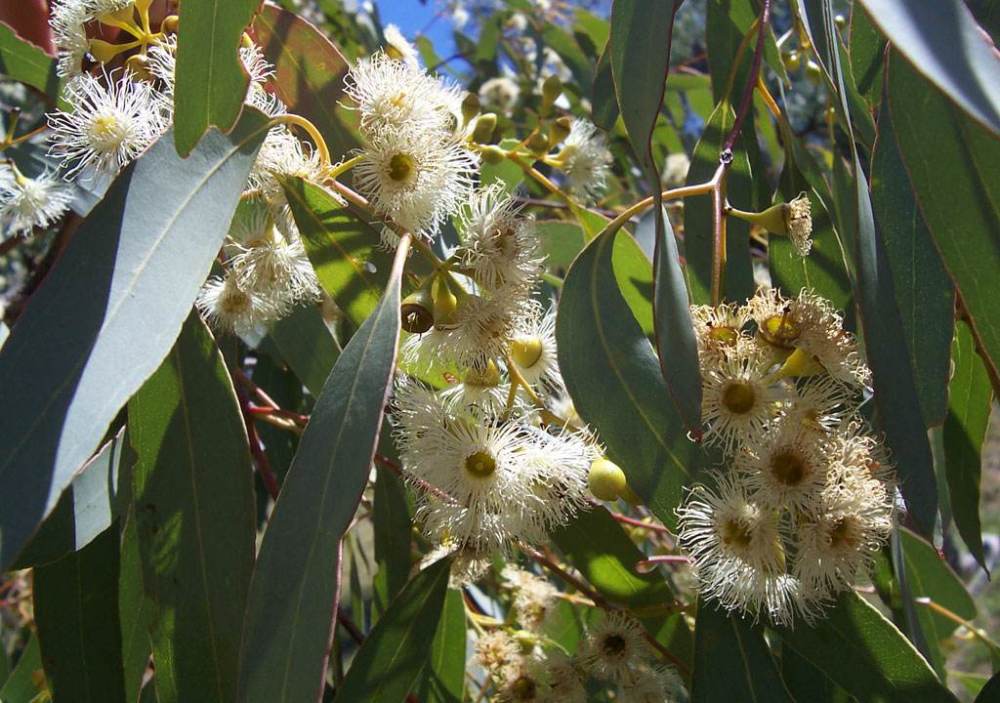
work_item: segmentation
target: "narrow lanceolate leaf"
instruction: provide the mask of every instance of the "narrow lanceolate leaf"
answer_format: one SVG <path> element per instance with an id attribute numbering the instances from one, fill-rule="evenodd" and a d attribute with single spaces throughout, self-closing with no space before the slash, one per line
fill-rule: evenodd
<path id="1" fill-rule="evenodd" d="M 872 204 L 892 281 L 918 397 L 926 427 L 943 424 L 947 408 L 947 382 L 950 369 L 950 353 L 955 304 L 954 290 L 914 199 L 913 192 L 897 147 L 888 105 L 884 103 L 878 121 L 879 135 L 872 161 Z"/>
<path id="2" fill-rule="evenodd" d="M 461 589 L 448 589 L 441 615 L 431 644 L 430 657 L 422 675 L 422 684 L 417 699 L 423 703 L 462 703 L 464 689 L 467 634 L 465 606 Z"/>
<path id="3" fill-rule="evenodd" d="M 5 401 L 0 409 L 0 481 L 5 487 L 0 494 L 0 571 L 8 567 L 79 468 L 91 455 L 117 412 L 168 353 L 222 243 L 258 147 L 266 132 L 265 117 L 251 110 L 229 135 L 210 133 L 186 161 L 178 158 L 171 137 L 164 137 L 117 179 L 76 233 L 41 287 L 34 295 L 0 354 L 0 383 Z"/>
<path id="4" fill-rule="evenodd" d="M 713 602 L 699 600 L 696 622 L 694 672 L 691 691 L 691 703 L 712 703 L 723 700 L 740 701 L 755 701 L 759 703 L 792 703 L 793 699 L 784 684 L 763 635 L 763 627 L 752 625 L 738 615 L 728 615 Z"/>
<path id="5" fill-rule="evenodd" d="M 949 386 L 949 406 L 943 432 L 946 475 L 954 522 L 966 546 L 985 570 L 986 566 L 979 515 L 981 468 L 981 450 L 988 426 L 992 404 L 992 392 L 986 370 L 981 359 L 976 353 L 973 337 L 967 325 L 961 322 L 956 329 L 952 360 L 954 371 Z"/>
<path id="6" fill-rule="evenodd" d="M 889 67 L 889 98 L 895 135 L 921 212 L 969 314 L 974 332 L 979 339 L 994 377 L 1000 364 L 1000 307 L 996 303 L 996 271 L 1000 270 L 1000 140 L 964 115 L 937 92 L 925 89 L 923 80 L 894 50 Z"/>
<path id="7" fill-rule="evenodd" d="M 840 595 L 835 607 L 813 627 L 800 625 L 792 629 L 780 629 L 782 643 L 822 672 L 834 683 L 861 700 L 873 703 L 953 703 L 957 700 L 940 682 L 929 665 L 899 630 L 873 607 L 852 590 Z"/>
<path id="8" fill-rule="evenodd" d="M 318 396 L 328 375 L 340 353 L 340 349 L 330 329 L 323 319 L 319 307 L 312 305 L 303 305 L 294 309 L 291 314 L 272 324 L 269 333 L 284 361 L 314 397 Z"/>
<path id="9" fill-rule="evenodd" d="M 373 599 L 376 611 L 381 615 L 391 601 L 406 584 L 412 564 L 410 532 L 411 528 L 411 518 L 406 489 L 401 478 L 387 470 L 378 470 L 376 479 L 372 520 L 374 535 L 375 558 L 378 565 L 378 570 L 373 588 L 375 592 Z M 379 453 L 394 460 L 397 458 L 391 433 L 383 431 L 379 444 Z"/>
<path id="10" fill-rule="evenodd" d="M 341 201 L 323 188 L 298 178 L 290 178 L 284 184 L 285 192 L 308 255 L 312 262 L 322 286 L 355 325 L 361 325 L 370 315 L 378 303 L 386 286 L 391 266 L 391 255 L 379 248 L 380 236 L 378 232 Z"/>
<path id="11" fill-rule="evenodd" d="M 120 563 L 118 579 L 118 602 L 122 647 L 122 660 L 126 701 L 134 703 L 138 700 L 152 650 L 152 644 L 149 633 L 149 626 L 155 604 L 145 595 L 142 576 L 142 563 L 134 505 L 130 499 L 120 523 Z"/>
<path id="12" fill-rule="evenodd" d="M 691 320 L 687 290 L 680 267 L 676 243 L 662 212 L 659 170 L 652 157 L 652 134 L 662 105 L 669 63 L 673 22 L 679 2 L 672 2 L 668 8 L 662 0 L 617 0 L 612 8 L 609 56 L 616 94 L 624 123 L 633 148 L 643 166 L 652 191 L 655 228 L 655 275 L 654 314 L 657 352 L 670 394 L 684 423 L 694 431 L 701 425 L 701 385 L 696 344 Z"/>
<path id="13" fill-rule="evenodd" d="M 0 700 L 15 703 L 35 701 L 45 687 L 45 677 L 37 635 L 32 634 L 16 665 L 0 689 Z"/>
<path id="14" fill-rule="evenodd" d="M 251 584 L 241 654 L 240 701 L 270 703 L 316 701 L 321 696 L 340 583 L 340 540 L 354 515 L 368 477 L 394 367 L 399 330 L 400 281 L 403 258 L 397 257 L 381 302 L 344 349 L 325 384 L 302 438 L 266 531 Z"/>
<path id="15" fill-rule="evenodd" d="M 168 701 L 234 700 L 243 612 L 252 567 L 255 536 L 255 514 L 251 460 L 236 395 L 222 357 L 202 320 L 192 311 L 171 353 L 128 404 L 130 442 L 138 458 L 133 470 L 133 496 L 145 594 L 152 603 L 150 622 L 159 701 Z"/>
<path id="16" fill-rule="evenodd" d="M 116 493 L 119 467 L 125 442 L 124 429 L 119 431 L 73 479 L 71 484 L 63 493 L 56 506 L 40 527 L 18 559 L 15 568 L 24 568 L 57 560 L 70 552 L 80 550 L 111 526 L 118 513 L 118 503 Z"/>
<path id="17" fill-rule="evenodd" d="M 0 21 L 0 74 L 9 78 L 29 85 L 54 98 L 59 94 L 60 82 L 56 72 L 56 61 L 39 47 L 32 44 L 19 37 L 11 27 Z"/>
<path id="18" fill-rule="evenodd" d="M 442 616 L 452 559 L 445 558 L 431 565 L 414 577 L 391 604 L 389 609 L 369 634 L 355 657 L 334 699 L 336 703 L 353 703 L 357 701 L 376 701 L 388 703 L 402 703 L 424 668 L 428 663 L 431 648 L 427 646 L 427 639 L 437 628 Z"/>
<path id="19" fill-rule="evenodd" d="M 932 2 L 913 2 L 906 0 L 860 0 L 873 21 L 910 63 L 953 102 L 996 135 L 1000 135 L 1000 60 L 988 36 L 978 27 L 972 14 L 961 0 L 936 0 Z M 923 95 L 929 92 L 922 86 L 918 91 Z"/>
<path id="20" fill-rule="evenodd" d="M 185 0 L 180 7 L 180 25 L 184 28 L 178 34 L 174 120 L 176 152 L 186 157 L 210 127 L 215 126 L 225 132 L 234 126 L 240 114 L 248 86 L 248 77 L 239 54 L 242 36 L 261 0 Z"/>
<path id="21" fill-rule="evenodd" d="M 559 306 L 557 332 L 560 365 L 569 391 L 582 418 L 598 430 L 612 460 L 619 464 L 628 478 L 629 485 L 666 525 L 675 525 L 674 509 L 680 502 L 682 488 L 696 462 L 697 448 L 686 438 L 684 427 L 672 403 L 653 348 L 637 322 L 623 296 L 613 270 L 612 257 L 617 240 L 629 237 L 624 233 L 607 232 L 593 240 L 579 255 L 568 273 Z"/>
<path id="22" fill-rule="evenodd" d="M 878 423 L 884 431 L 887 443 L 892 452 L 911 520 L 921 533 L 928 536 L 933 534 L 938 509 L 937 488 L 927 430 L 922 414 L 908 347 L 904 339 L 905 332 L 883 237 L 876 225 L 869 185 L 852 134 L 850 146 L 853 165 L 853 210 L 856 238 L 853 247 L 856 271 L 855 294 L 863 329 L 868 363 L 871 368 Z M 840 50 L 832 51 L 832 74 L 839 99 L 835 102 L 850 131 L 850 112 Z M 823 4 L 824 25 L 830 33 L 835 32 L 831 5 Z"/>
<path id="23" fill-rule="evenodd" d="M 55 700 L 85 703 L 125 703 L 117 599 L 118 557 L 117 530 L 109 529 L 79 552 L 74 552 L 53 563 L 37 568 L 34 573 L 34 610 L 43 663 Z"/>
<path id="24" fill-rule="evenodd" d="M 591 96 L 592 107 L 591 114 L 593 123 L 608 132 L 612 129 L 620 113 L 616 96 L 614 90 L 613 76 L 610 59 L 610 40 L 601 54 L 596 67 Z"/>
<path id="25" fill-rule="evenodd" d="M 343 80 L 349 68 L 347 61 L 335 45 L 316 27 L 295 13 L 266 2 L 254 19 L 253 26 L 255 41 L 275 68 L 275 74 L 272 83 L 276 94 L 291 111 L 312 121 L 323 134 L 333 155 L 345 154 L 357 144 L 340 119 L 337 108 L 344 86 Z"/>

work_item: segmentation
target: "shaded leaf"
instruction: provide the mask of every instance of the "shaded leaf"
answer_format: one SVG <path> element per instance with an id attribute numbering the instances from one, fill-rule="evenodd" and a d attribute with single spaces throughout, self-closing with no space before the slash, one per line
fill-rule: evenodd
<path id="1" fill-rule="evenodd" d="M 783 646 L 791 649 L 826 675 L 829 679 L 849 693 L 868 703 L 907 703 L 918 700 L 922 703 L 946 702 L 953 703 L 956 699 L 938 680 L 930 667 L 906 638 L 872 606 L 852 590 L 841 594 L 835 606 L 814 627 L 802 626 L 780 629 Z"/>
<path id="2" fill-rule="evenodd" d="M 976 354 L 974 340 L 967 325 L 961 322 L 956 329 L 952 361 L 954 370 L 949 386 L 949 406 L 943 432 L 946 477 L 954 522 L 969 551 L 985 569 L 986 565 L 981 532 L 980 511 L 981 451 L 989 423 L 993 395 L 986 370 L 980 357 Z"/>
<path id="3" fill-rule="evenodd" d="M 682 486 L 696 463 L 697 448 L 685 436 L 683 427 L 670 400 L 654 350 L 633 316 L 618 285 L 612 263 L 613 251 L 627 234 L 609 232 L 591 241 L 577 258 L 566 277 L 557 320 L 557 336 L 560 365 L 569 391 L 582 418 L 598 430 L 607 447 L 610 458 L 621 466 L 633 490 L 642 497 L 659 519 L 669 526 L 677 523 L 673 510 L 680 503 Z"/>
<path id="4" fill-rule="evenodd" d="M 228 371 L 211 335 L 196 313 L 190 314 L 171 353 L 129 403 L 129 437 L 138 459 L 133 471 L 134 502 L 144 591 L 152 606 L 149 620 L 157 677 L 157 690 L 159 701 L 234 700 L 243 612 L 253 560 L 256 531 L 252 468 L 245 430 Z"/>
<path id="5" fill-rule="evenodd" d="M 318 397 L 323 385 L 339 355 L 340 349 L 330 330 L 322 318 L 319 307 L 311 304 L 295 308 L 291 314 L 272 324 L 269 333 L 283 359 L 313 396 Z"/>
<path id="6" fill-rule="evenodd" d="M 163 138 L 121 174 L 76 233 L 28 305 L 0 354 L 0 382 L 6 402 L 0 410 L 0 478 L 7 487 L 0 495 L 0 569 L 7 568 L 83 462 L 87 460 L 123 404 L 160 363 L 172 345 L 222 243 L 258 147 L 266 132 L 266 120 L 261 114 L 250 109 L 229 136 L 212 131 L 186 161 L 178 158 L 170 136 Z"/>
<path id="7" fill-rule="evenodd" d="M 425 668 L 421 689 L 418 694 L 418 699 L 423 703 L 461 703 L 463 699 L 466 665 L 466 652 L 467 636 L 465 606 L 462 593 L 459 589 L 448 589 L 443 608 L 431 645 L 430 659 Z"/>
<path id="8" fill-rule="evenodd" d="M 429 660 L 430 651 L 425 644 L 428 633 L 436 631 L 443 613 L 451 564 L 451 560 L 445 557 L 416 575 L 391 604 L 389 609 L 369 634 L 354 659 L 334 700 L 343 703 L 358 701 L 402 702 Z"/>
<path id="9" fill-rule="evenodd" d="M 260 549 L 251 584 L 240 661 L 240 700 L 267 702 L 317 700 L 322 690 L 334 614 L 340 587 L 340 541 L 355 512 L 367 480 L 393 372 L 399 333 L 400 279 L 403 260 L 397 259 L 381 302 L 345 347 L 319 396 L 274 509 Z"/>
<path id="10" fill-rule="evenodd" d="M 130 498 L 127 502 L 127 510 L 121 520 L 120 560 L 118 582 L 118 609 L 120 620 L 125 699 L 133 703 L 139 700 L 143 680 L 152 651 L 152 644 L 148 628 L 154 605 L 145 595 L 142 577 L 142 565 L 134 505 Z"/>
<path id="11" fill-rule="evenodd" d="M 54 699 L 61 702 L 125 703 L 117 602 L 118 558 L 117 531 L 110 528 L 80 551 L 71 553 L 56 562 L 38 567 L 33 574 L 34 611 L 43 664 L 52 689 Z"/>
<path id="12" fill-rule="evenodd" d="M 261 0 L 185 0 L 180 7 L 180 22 L 185 30 L 178 33 L 176 80 L 174 95 L 174 128 L 177 153 L 186 157 L 210 127 L 215 126 L 225 132 L 234 126 L 242 109 L 248 86 L 248 76 L 240 57 L 241 38 Z"/>
<path id="13" fill-rule="evenodd" d="M 1000 59 L 991 43 L 978 27 L 972 14 L 961 0 L 936 0 L 932 2 L 909 2 L 905 0 L 860 0 L 873 21 L 900 52 L 933 84 L 966 112 L 996 135 L 1000 135 Z M 932 99 L 922 85 L 917 98 L 926 96 Z"/>
<path id="14" fill-rule="evenodd" d="M 728 615 L 714 603 L 699 600 L 695 629 L 695 654 L 691 698 L 692 703 L 705 703 L 724 700 L 791 703 L 793 699 L 784 684 L 763 635 L 763 627 L 750 624 L 738 615 Z"/>
<path id="15" fill-rule="evenodd" d="M 0 688 L 0 700 L 11 703 L 28 703 L 34 700 L 40 692 L 38 684 L 45 682 L 40 649 L 37 634 L 32 634 L 17 663 L 10 675 Z"/>
<path id="16" fill-rule="evenodd" d="M 942 556 L 931 544 L 906 528 L 900 528 L 899 532 L 909 587 L 915 600 L 919 620 L 924 634 L 938 642 L 945 640 L 955 631 L 957 624 L 952 620 L 936 613 L 925 605 L 920 603 L 920 599 L 928 599 L 946 608 L 966 620 L 972 620 L 978 615 L 974 601 L 959 578 L 952 570 Z"/>
<path id="17" fill-rule="evenodd" d="M 595 71 L 591 94 L 591 117 L 595 125 L 607 131 L 612 129 L 620 114 L 614 85 L 610 59 L 610 41 L 605 47 L 600 56 Z"/>

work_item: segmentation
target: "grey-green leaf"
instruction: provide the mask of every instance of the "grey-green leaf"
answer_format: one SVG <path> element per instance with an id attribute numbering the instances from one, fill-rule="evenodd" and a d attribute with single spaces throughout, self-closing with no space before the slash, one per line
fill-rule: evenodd
<path id="1" fill-rule="evenodd" d="M 410 581 L 369 634 L 355 657 L 335 698 L 335 703 L 351 703 L 363 701 L 378 701 L 382 703 L 402 703 L 428 662 L 431 649 L 426 646 L 426 638 L 437 629 L 443 610 L 452 560 L 446 557 L 429 566 Z"/>
<path id="2" fill-rule="evenodd" d="M 150 622 L 159 701 L 234 701 L 244 607 L 252 568 L 256 533 L 253 473 L 245 429 L 232 383 L 222 357 L 202 320 L 192 311 L 168 357 L 128 403 L 129 437 L 137 458 L 132 477 L 144 593 L 152 604 Z"/>
<path id="3" fill-rule="evenodd" d="M 607 447 L 610 458 L 622 467 L 632 488 L 666 525 L 675 525 L 674 510 L 681 500 L 682 487 L 696 464 L 697 447 L 686 438 L 684 427 L 672 403 L 653 347 L 637 322 L 624 298 L 615 275 L 612 258 L 619 239 L 629 245 L 627 232 L 607 232 L 592 240 L 577 258 L 567 275 L 559 305 L 557 332 L 560 365 L 569 391 L 582 418 L 598 430 Z"/>
<path id="4" fill-rule="evenodd" d="M 783 646 L 791 649 L 822 672 L 834 683 L 866 703 L 955 703 L 956 699 L 940 682 L 929 665 L 899 630 L 873 607 L 852 590 L 841 594 L 834 608 L 814 626 L 797 625 L 794 629 L 780 629 Z"/>
<path id="5" fill-rule="evenodd" d="M 971 13 L 961 0 L 935 0 L 931 2 L 914 2 L 910 0 L 860 0 L 871 18 L 899 51 L 933 84 L 966 112 L 996 135 L 1000 135 L 1000 60 L 987 35 L 982 32 Z M 920 86 L 919 93 L 927 93 L 926 88 Z"/>
<path id="6" fill-rule="evenodd" d="M 431 645 L 430 658 L 425 668 L 418 700 L 422 703 L 462 703 L 466 671 L 466 657 L 467 631 L 464 598 L 461 590 L 449 588 L 447 593 L 439 621 Z"/>
<path id="7" fill-rule="evenodd" d="M 943 431 L 945 470 L 954 522 L 966 546 L 984 569 L 986 565 L 981 532 L 980 509 L 981 451 L 989 423 L 993 394 L 986 369 L 976 351 L 973 336 L 965 322 L 957 324 L 952 359 L 954 370 L 949 386 L 949 399 L 948 412 Z"/>
<path id="8" fill-rule="evenodd" d="M 76 233 L 41 287 L 34 295 L 0 354 L 0 383 L 6 401 L 0 409 L 0 479 L 6 487 L 0 494 L 0 570 L 8 567 L 79 468 L 90 457 L 118 410 L 167 355 L 222 243 L 258 147 L 266 132 L 266 119 L 251 109 L 230 134 L 209 133 L 187 160 L 180 160 L 168 135 L 122 173 Z"/>
<path id="9" fill-rule="evenodd" d="M 43 664 L 51 686 L 54 700 L 72 703 L 125 703 L 117 598 L 118 564 L 118 530 L 109 529 L 83 549 L 69 554 L 57 561 L 37 568 L 34 573 L 34 609 Z"/>
<path id="10" fill-rule="evenodd" d="M 290 315 L 272 324 L 269 335 L 274 342 L 282 358 L 314 397 L 318 397 L 323 385 L 340 353 L 340 349 L 330 329 L 323 319 L 319 307 L 312 305 L 305 305 L 296 308 Z"/>
<path id="11" fill-rule="evenodd" d="M 399 326 L 401 259 L 395 263 L 381 302 L 344 348 L 320 394 L 272 514 L 255 567 L 246 614 L 240 666 L 240 701 L 268 703 L 314 701 L 321 695 L 340 582 L 340 540 L 353 517 L 367 481 L 395 363 Z"/>

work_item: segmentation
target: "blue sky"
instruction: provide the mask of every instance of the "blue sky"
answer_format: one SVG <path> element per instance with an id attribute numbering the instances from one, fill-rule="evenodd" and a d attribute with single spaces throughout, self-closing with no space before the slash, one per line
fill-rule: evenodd
<path id="1" fill-rule="evenodd" d="M 404 34 L 411 39 L 431 22 L 439 11 L 439 4 L 433 0 L 422 3 L 418 0 L 375 0 L 383 23 L 393 23 L 400 27 Z M 443 16 L 432 23 L 426 33 L 440 55 L 447 56 L 453 46 L 451 22 L 449 16 Z"/>

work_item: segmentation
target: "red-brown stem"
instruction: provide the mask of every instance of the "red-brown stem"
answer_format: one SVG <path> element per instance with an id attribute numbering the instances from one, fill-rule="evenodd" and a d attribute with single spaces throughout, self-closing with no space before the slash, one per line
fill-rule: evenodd
<path id="1" fill-rule="evenodd" d="M 250 413 L 256 416 L 265 416 L 270 415 L 288 419 L 303 427 L 309 422 L 309 416 L 282 409 L 278 407 L 260 406 L 249 404 L 248 409 Z"/>
<path id="2" fill-rule="evenodd" d="M 360 630 L 340 607 L 337 611 L 337 621 L 348 633 L 358 646 L 363 643 L 365 638 L 363 634 Z"/>
<path id="3" fill-rule="evenodd" d="M 685 555 L 655 555 L 643 560 L 636 562 L 635 566 L 636 570 L 645 573 L 649 573 L 657 564 L 690 564 L 690 558 Z"/>
<path id="4" fill-rule="evenodd" d="M 666 534 L 670 534 L 670 530 L 662 525 L 648 523 L 638 519 L 627 516 L 617 512 L 609 511 L 609 514 L 617 521 L 621 523 L 659 533 Z"/>
<path id="5" fill-rule="evenodd" d="M 247 432 L 250 451 L 258 472 L 264 485 L 272 499 L 277 499 L 280 490 L 278 482 L 257 431 L 252 414 L 249 407 L 249 402 L 242 388 L 237 387 L 236 389 L 242 415 Z M 242 376 L 242 371 L 237 369 L 234 377 Z"/>
<path id="6" fill-rule="evenodd" d="M 391 459 L 380 454 L 376 453 L 373 457 L 375 463 L 391 471 L 406 482 L 411 483 L 419 487 L 424 492 L 429 493 L 442 500 L 449 503 L 454 504 L 458 502 L 455 498 L 439 488 L 405 470 L 400 464 Z"/>
<path id="7" fill-rule="evenodd" d="M 761 67 L 766 36 L 769 25 L 769 21 L 771 0 L 763 0 L 763 6 L 758 25 L 758 35 L 751 67 L 736 113 L 735 121 L 731 130 L 722 146 L 722 151 L 731 150 L 739 136 L 744 121 L 752 104 L 754 90 Z"/>

